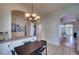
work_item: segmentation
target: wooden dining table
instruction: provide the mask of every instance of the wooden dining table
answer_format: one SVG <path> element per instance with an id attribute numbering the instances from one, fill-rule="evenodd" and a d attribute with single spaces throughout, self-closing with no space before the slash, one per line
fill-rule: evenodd
<path id="1" fill-rule="evenodd" d="M 36 51 L 44 46 L 46 46 L 46 56 L 47 54 L 47 43 L 45 42 L 39 41 L 35 41 L 33 42 L 29 43 L 31 44 L 23 45 L 19 46 L 14 48 L 14 49 L 18 55 L 31 55 Z"/>

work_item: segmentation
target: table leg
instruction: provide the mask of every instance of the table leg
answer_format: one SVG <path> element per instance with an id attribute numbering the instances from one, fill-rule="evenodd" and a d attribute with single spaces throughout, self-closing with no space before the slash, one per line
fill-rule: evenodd
<path id="1" fill-rule="evenodd" d="M 47 42 L 46 44 L 46 56 L 47 54 Z"/>

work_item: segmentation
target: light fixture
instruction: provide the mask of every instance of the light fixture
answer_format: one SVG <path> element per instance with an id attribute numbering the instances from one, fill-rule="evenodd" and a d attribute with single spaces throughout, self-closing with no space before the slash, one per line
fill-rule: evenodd
<path id="1" fill-rule="evenodd" d="M 25 18 L 31 21 L 32 22 L 34 22 L 40 19 L 40 16 L 33 12 L 33 2 L 32 5 L 32 13 L 25 13 Z"/>

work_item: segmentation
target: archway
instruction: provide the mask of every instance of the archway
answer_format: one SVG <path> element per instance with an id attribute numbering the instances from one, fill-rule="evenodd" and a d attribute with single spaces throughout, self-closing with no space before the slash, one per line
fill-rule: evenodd
<path id="1" fill-rule="evenodd" d="M 29 21 L 25 19 L 25 12 L 18 10 L 12 10 L 11 13 L 11 37 L 14 38 L 22 38 L 20 37 L 30 36 L 30 29 L 29 31 L 30 27 L 30 23 L 28 22 Z"/>
<path id="2" fill-rule="evenodd" d="M 74 42 L 75 36 L 74 38 L 74 33 L 77 33 L 77 16 L 74 14 L 67 14 L 63 16 L 60 18 L 59 32 L 60 40 L 60 44 L 61 46 L 65 46 L 69 47 L 74 48 L 74 46 L 75 40 Z"/>

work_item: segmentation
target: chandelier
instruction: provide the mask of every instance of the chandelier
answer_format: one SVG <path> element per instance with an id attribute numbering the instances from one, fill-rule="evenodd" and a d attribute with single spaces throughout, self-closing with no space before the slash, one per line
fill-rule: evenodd
<path id="1" fill-rule="evenodd" d="M 34 7 L 33 9 L 33 2 L 32 4 L 32 13 L 25 13 L 25 17 L 26 19 L 31 21 L 32 22 L 38 21 L 40 18 L 40 16 L 33 12 Z"/>

